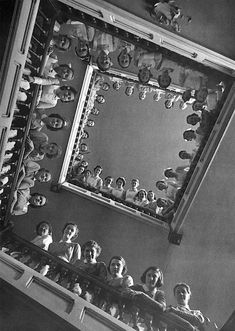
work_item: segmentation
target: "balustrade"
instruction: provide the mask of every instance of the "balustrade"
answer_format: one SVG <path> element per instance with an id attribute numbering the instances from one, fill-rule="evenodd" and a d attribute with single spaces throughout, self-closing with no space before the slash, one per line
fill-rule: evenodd
<path id="1" fill-rule="evenodd" d="M 11 256 L 29 267 L 42 274 L 62 287 L 70 291 L 74 294 L 88 301 L 103 311 L 111 315 L 136 330 L 140 330 L 145 326 L 145 330 L 152 331 L 164 330 L 191 331 L 195 330 L 190 323 L 171 313 L 159 311 L 153 303 L 146 302 L 142 298 L 136 297 L 127 292 L 120 292 L 103 282 L 99 279 L 68 263 L 52 255 L 48 252 L 43 250 L 31 243 L 21 238 L 9 230 L 4 232 L 1 237 L 0 245 L 3 252 Z"/>

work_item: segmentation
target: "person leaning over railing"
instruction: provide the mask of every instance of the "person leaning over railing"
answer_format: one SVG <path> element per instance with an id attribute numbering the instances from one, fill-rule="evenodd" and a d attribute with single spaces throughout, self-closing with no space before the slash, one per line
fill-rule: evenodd
<path id="1" fill-rule="evenodd" d="M 167 311 L 176 315 L 184 319 L 189 322 L 192 326 L 196 328 L 195 330 L 205 331 L 204 326 L 205 319 L 202 313 L 198 310 L 193 310 L 189 307 L 189 303 L 191 296 L 191 290 L 189 286 L 185 283 L 180 283 L 176 284 L 173 291 L 174 291 L 174 295 L 176 299 L 177 305 L 175 306 L 168 306 Z M 168 331 L 178 331 L 178 329 L 172 328 L 168 328 Z"/>

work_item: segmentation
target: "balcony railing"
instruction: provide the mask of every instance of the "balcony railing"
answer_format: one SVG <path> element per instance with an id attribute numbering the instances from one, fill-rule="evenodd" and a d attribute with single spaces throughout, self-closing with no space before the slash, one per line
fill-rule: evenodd
<path id="1" fill-rule="evenodd" d="M 128 291 L 126 293 L 118 291 L 99 279 L 52 255 L 29 242 L 21 238 L 9 230 L 2 234 L 0 243 L 2 252 L 1 255 L 9 259 L 13 257 L 20 262 L 17 269 L 22 269 L 26 266 L 34 270 L 33 273 L 35 272 L 47 282 L 49 280 L 60 286 L 61 290 L 69 291 L 73 299 L 76 292 L 75 287 L 78 282 L 82 290 L 77 299 L 86 299 L 88 293 L 92 297 L 91 304 L 96 307 L 96 311 L 103 316 L 113 315 L 112 310 L 115 306 L 116 312 L 114 322 L 120 323 L 120 321 L 139 331 L 139 325 L 145 325 L 146 330 L 158 330 L 159 327 L 165 331 L 174 329 L 180 331 L 193 331 L 194 329 L 192 325 L 183 319 L 171 313 L 160 311 L 150 302 L 145 302 L 130 295 Z M 39 273 L 46 268 L 50 268 L 45 277 Z M 24 273 L 23 271 L 14 278 L 19 279 Z M 49 292 L 54 290 L 48 287 Z M 123 330 L 127 327 L 123 325 Z M 20 264 L 23 268 L 19 268 Z M 6 276 L 3 271 L 4 278 Z M 0 277 L 2 273 L 0 270 Z"/>

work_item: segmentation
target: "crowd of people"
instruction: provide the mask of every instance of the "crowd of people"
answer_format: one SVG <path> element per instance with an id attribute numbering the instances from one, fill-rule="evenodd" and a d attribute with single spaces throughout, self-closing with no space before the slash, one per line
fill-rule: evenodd
<path id="1" fill-rule="evenodd" d="M 83 120 L 83 126 L 80 131 L 80 145 L 77 151 L 78 155 L 76 164 L 74 164 L 70 178 L 73 182 L 120 201 L 125 201 L 132 206 L 150 209 L 153 213 L 162 214 L 174 201 L 174 196 L 183 183 L 177 181 L 178 174 L 174 176 L 174 181 L 164 180 L 157 181 L 156 185 L 157 189 L 166 193 L 165 199 L 161 198 L 157 199 L 154 192 L 143 189 L 138 189 L 138 178 L 136 186 L 131 185 L 130 189 L 124 190 L 126 182 L 125 177 L 120 177 L 115 180 L 116 186 L 112 186 L 114 179 L 110 176 L 105 177 L 104 181 L 98 176 L 102 171 L 102 167 L 96 167 L 93 174 L 87 169 L 88 165 L 84 160 L 80 160 L 89 150 L 87 142 L 89 135 L 84 126 L 94 127 L 95 121 L 89 115 L 98 116 L 100 111 L 94 104 L 105 104 L 105 96 L 98 91 L 104 92 L 109 90 L 112 82 L 113 90 L 119 90 L 125 83 L 125 94 L 129 97 L 133 95 L 134 89 L 138 89 L 140 100 L 144 100 L 148 92 L 152 92 L 153 88 L 146 85 L 153 76 L 152 71 L 155 70 L 158 86 L 154 90 L 153 100 L 157 102 L 164 96 L 166 109 L 172 109 L 178 100 L 179 109 L 184 109 L 191 103 L 194 113 L 186 118 L 187 123 L 193 126 L 198 125 L 196 130 L 189 128 L 183 134 L 183 139 L 190 141 L 195 141 L 196 147 L 193 153 L 181 150 L 179 154 L 180 158 L 191 162 L 202 139 L 213 126 L 218 115 L 217 105 L 221 98 L 225 87 L 222 82 L 213 88 L 207 88 L 208 78 L 204 73 L 188 67 L 168 58 L 159 50 L 150 52 L 119 38 L 78 21 L 67 20 L 64 24 L 55 23 L 54 34 L 47 49 L 45 65 L 41 75 L 36 75 L 30 68 L 31 60 L 29 55 L 27 60 L 18 95 L 17 104 L 15 111 L 16 116 L 13 122 L 8 150 L 1 173 L 0 189 L 7 184 L 9 169 L 8 160 L 14 159 L 14 146 L 21 132 L 13 129 L 26 124 L 23 116 L 17 117 L 17 113 L 21 114 L 21 104 L 26 103 L 31 91 L 32 86 L 39 85 L 39 91 L 36 102 L 36 106 L 32 116 L 29 133 L 26 140 L 24 158 L 17 185 L 11 212 L 15 215 L 24 214 L 28 209 L 28 205 L 35 207 L 40 207 L 46 204 L 46 197 L 38 193 L 31 194 L 30 190 L 36 180 L 40 182 L 48 182 L 51 178 L 50 172 L 47 178 L 42 176 L 43 170 L 38 163 L 45 157 L 49 159 L 57 159 L 62 153 L 62 148 L 55 142 L 50 142 L 45 130 L 57 131 L 69 127 L 69 122 L 65 117 L 55 113 L 48 115 L 47 110 L 55 107 L 59 99 L 64 103 L 74 101 L 77 93 L 73 87 L 66 84 L 74 79 L 74 71 L 70 63 L 59 63 L 58 54 L 67 52 L 73 48 L 76 55 L 80 60 L 91 61 L 96 64 L 101 72 L 109 70 L 112 65 L 111 55 L 118 51 L 117 63 L 123 69 L 127 69 L 132 63 L 138 71 L 138 84 L 115 77 L 108 82 L 98 75 L 92 89 L 88 106 L 89 110 Z M 183 94 L 167 89 L 171 84 L 175 84 L 184 89 Z M 172 2 L 164 1 L 158 3 L 173 6 Z M 133 197 L 129 199 L 130 191 Z M 29 185 L 28 177 L 32 180 Z"/>
<path id="2" fill-rule="evenodd" d="M 176 301 L 176 305 L 167 305 L 164 291 L 161 289 L 164 283 L 163 271 L 158 266 L 150 266 L 146 268 L 140 278 L 141 283 L 134 284 L 132 276 L 127 274 L 127 264 L 125 258 L 118 255 L 112 256 L 107 264 L 99 259 L 102 249 L 100 245 L 94 240 L 90 240 L 86 242 L 81 246 L 75 241 L 79 233 L 78 225 L 74 223 L 66 223 L 62 230 L 62 235 L 59 241 L 53 241 L 52 230 L 51 224 L 45 221 L 41 221 L 36 227 L 36 236 L 30 241 L 35 245 L 47 251 L 53 255 L 72 265 L 75 271 L 82 271 L 92 276 L 120 292 L 123 298 L 131 300 L 134 305 L 141 306 L 150 307 L 156 314 L 166 312 L 171 315 L 171 321 L 178 316 L 189 323 L 195 330 L 204 331 L 204 326 L 208 323 L 209 319 L 198 310 L 191 309 L 189 305 L 191 294 L 191 290 L 189 285 L 183 282 L 177 283 L 174 287 L 173 291 Z M 49 265 L 40 265 L 39 261 L 34 261 L 27 252 L 9 251 L 8 247 L 3 247 L 2 250 L 44 275 L 55 281 L 58 281 L 58 274 L 54 274 L 53 268 Z M 114 301 L 107 306 L 107 302 L 99 303 L 99 307 L 115 317 L 120 319 L 132 327 L 136 326 L 144 328 L 149 318 L 137 315 L 136 325 L 133 324 L 132 314 L 127 312 L 121 315 L 119 303 Z M 70 290 L 75 294 L 92 303 L 96 304 L 93 290 L 86 286 L 84 287 L 77 282 L 75 282 Z M 154 326 L 157 326 L 158 321 L 154 321 Z M 168 326 L 167 331 L 172 330 Z M 215 324 L 213 329 L 216 330 Z"/>

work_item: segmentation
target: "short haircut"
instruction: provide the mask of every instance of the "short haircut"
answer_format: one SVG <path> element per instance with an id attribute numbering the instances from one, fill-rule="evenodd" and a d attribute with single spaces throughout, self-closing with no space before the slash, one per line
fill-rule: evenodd
<path id="1" fill-rule="evenodd" d="M 65 224 L 62 230 L 62 233 L 64 233 L 64 231 L 68 225 L 71 225 L 75 227 L 76 229 L 75 235 L 72 237 L 73 240 L 76 239 L 79 233 L 79 230 L 77 224 L 70 222 L 69 222 Z"/>
<path id="2" fill-rule="evenodd" d="M 40 193 L 34 192 L 36 193 L 32 193 L 31 196 L 32 197 L 37 196 L 35 195 L 40 196 L 44 198 L 45 198 L 45 204 L 41 205 L 34 205 L 30 203 L 29 206 L 32 208 L 40 208 L 46 205 L 48 201 L 45 195 L 44 195 Z"/>
<path id="3" fill-rule="evenodd" d="M 49 115 L 48 116 L 48 117 L 53 118 L 53 117 L 61 120 L 62 122 L 62 127 L 60 128 L 56 128 L 49 126 L 51 125 L 46 124 L 47 129 L 49 129 L 51 131 L 57 131 L 62 129 L 66 126 L 68 125 L 68 121 L 66 120 L 65 119 L 65 118 L 58 114 L 54 113 Z"/>
<path id="4" fill-rule="evenodd" d="M 138 74 L 138 78 L 140 82 L 140 83 L 145 84 L 147 84 L 149 82 L 153 75 L 152 74 L 150 70 L 151 69 L 149 69 L 145 67 L 140 69 L 139 70 Z M 141 72 L 144 70 L 148 70 L 149 74 L 149 75 L 146 80 L 143 80 L 141 74 Z"/>
<path id="5" fill-rule="evenodd" d="M 140 279 L 143 284 L 147 283 L 146 282 L 146 275 L 148 271 L 153 270 L 154 272 L 158 272 L 159 273 L 159 277 L 156 284 L 156 287 L 159 288 L 163 285 L 163 274 L 161 270 L 155 266 L 151 266 L 147 268 L 142 275 Z"/>
<path id="6" fill-rule="evenodd" d="M 114 256 L 110 259 L 107 269 L 110 274 L 110 268 L 112 260 L 116 259 L 122 262 L 123 266 L 122 275 L 123 277 L 127 272 L 128 271 L 125 259 L 121 256 Z"/>
<path id="7" fill-rule="evenodd" d="M 39 227 L 43 224 L 47 224 L 49 228 L 49 232 L 50 236 L 52 233 L 52 226 L 49 222 L 43 221 L 39 222 L 36 226 L 36 232 L 39 236 L 38 230 L 39 232 Z"/>
<path id="8" fill-rule="evenodd" d="M 191 290 L 189 285 L 185 283 L 181 282 L 183 283 L 177 283 L 174 287 L 173 292 L 175 296 L 176 289 L 179 287 L 184 287 L 189 294 L 191 295 Z"/>
<path id="9" fill-rule="evenodd" d="M 101 246 L 95 241 L 94 240 L 90 240 L 86 242 L 82 245 L 81 250 L 81 254 L 84 259 L 84 254 L 85 250 L 87 247 L 92 248 L 94 247 L 96 249 L 97 257 L 99 256 L 102 250 Z"/>
<path id="10" fill-rule="evenodd" d="M 61 156 L 62 152 L 62 147 L 56 143 L 49 143 L 49 145 L 55 145 L 53 146 L 57 147 L 57 151 L 56 153 L 51 155 L 51 154 L 46 153 L 45 155 L 46 155 L 48 159 L 52 159 L 59 158 Z"/>
<path id="11" fill-rule="evenodd" d="M 123 184 L 124 187 L 126 183 L 126 181 L 124 177 L 118 177 L 116 180 L 116 184 L 118 180 L 122 180 Z"/>
<path id="12" fill-rule="evenodd" d="M 73 102 L 77 93 L 77 92 L 73 87 L 64 85 L 60 87 L 61 90 L 64 91 L 62 90 L 67 90 L 71 91 L 74 95 L 74 99 L 73 100 L 69 100 L 65 101 L 60 99 L 62 103 L 63 102 L 65 103 L 69 102 Z"/>
<path id="13" fill-rule="evenodd" d="M 103 170 L 102 166 L 98 165 L 96 165 L 94 169 L 94 171 L 97 169 L 101 169 L 101 173 Z"/>
<path id="14" fill-rule="evenodd" d="M 56 44 L 55 46 L 59 51 L 64 52 L 68 51 L 71 47 L 72 43 L 72 39 L 66 35 L 60 34 L 59 35 L 60 37 L 64 37 L 65 38 L 69 41 L 69 45 L 68 48 L 64 49 L 63 47 L 58 47 Z"/>
<path id="15" fill-rule="evenodd" d="M 123 69 L 124 67 L 124 69 L 129 67 L 131 63 L 132 58 L 130 54 L 128 52 L 127 54 L 129 58 L 129 64 L 125 66 L 123 66 L 123 63 L 122 65 L 120 59 L 122 52 L 125 50 L 122 50 L 119 54 L 117 58 L 118 63 Z"/>
<path id="16" fill-rule="evenodd" d="M 71 71 L 72 75 L 70 79 L 71 80 L 75 79 L 74 78 L 74 69 L 72 68 L 67 64 L 60 64 L 59 67 L 65 67 Z"/>
<path id="17" fill-rule="evenodd" d="M 157 79 L 158 83 L 161 88 L 167 88 L 171 83 L 171 78 L 172 77 L 168 76 L 169 77 L 167 82 L 163 84 L 161 81 L 161 79 L 162 75 L 159 75 Z"/>

